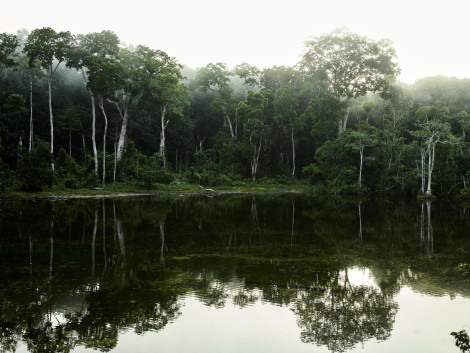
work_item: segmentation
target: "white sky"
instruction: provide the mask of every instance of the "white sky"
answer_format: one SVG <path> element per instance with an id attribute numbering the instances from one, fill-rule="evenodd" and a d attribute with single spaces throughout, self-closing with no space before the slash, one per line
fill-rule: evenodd
<path id="1" fill-rule="evenodd" d="M 0 0 L 0 32 L 16 33 L 18 29 L 25 28 L 30 31 L 36 28 L 51 27 L 58 31 L 69 30 L 74 34 L 87 33 L 108 29 L 114 31 L 124 42 L 135 45 L 143 44 L 156 49 L 160 49 L 175 57 L 182 63 L 195 68 L 211 62 L 225 62 L 231 67 L 244 61 L 261 68 L 276 65 L 294 65 L 299 61 L 305 42 L 309 37 L 324 34 L 338 27 L 346 27 L 351 31 L 374 39 L 389 38 L 394 42 L 402 72 L 400 80 L 411 84 L 418 78 L 440 74 L 470 79 L 470 0 L 244 0 L 132 0 L 125 2 L 118 0 L 83 0 L 74 2 L 53 0 Z"/>

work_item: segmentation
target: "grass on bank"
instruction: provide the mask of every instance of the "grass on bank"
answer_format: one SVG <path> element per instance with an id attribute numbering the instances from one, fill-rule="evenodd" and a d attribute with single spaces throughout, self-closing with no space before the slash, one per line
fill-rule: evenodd
<path id="1" fill-rule="evenodd" d="M 261 192 L 265 191 L 269 192 L 293 190 L 297 192 L 308 192 L 309 186 L 305 183 L 301 182 L 297 182 L 293 184 L 269 184 L 247 183 L 242 186 L 219 186 L 215 187 L 203 185 L 185 183 L 171 184 L 155 184 L 150 189 L 140 185 L 125 183 L 116 183 L 113 188 L 112 184 L 106 185 L 106 189 L 98 188 L 84 188 L 72 189 L 59 186 L 45 187 L 41 191 L 33 192 L 28 192 L 6 187 L 3 191 L 0 192 L 0 197 L 47 197 L 77 195 L 90 196 L 130 194 L 189 193 L 202 193 L 207 189 L 211 189 L 217 192 Z"/>

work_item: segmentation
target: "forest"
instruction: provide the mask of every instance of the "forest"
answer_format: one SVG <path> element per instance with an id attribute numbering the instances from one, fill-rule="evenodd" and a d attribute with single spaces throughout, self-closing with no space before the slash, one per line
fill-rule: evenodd
<path id="1" fill-rule="evenodd" d="M 308 40 L 296 66 L 259 68 L 244 62 L 232 68 L 218 61 L 196 69 L 183 66 L 177 59 L 158 49 L 123 44 L 115 33 L 107 31 L 76 35 L 69 32 L 57 32 L 50 27 L 31 31 L 19 30 L 16 34 L 0 33 L 0 187 L 3 193 L 14 190 L 35 191 L 52 187 L 62 189 L 103 188 L 122 183 L 145 189 L 155 189 L 164 184 L 239 187 L 256 184 L 308 185 L 313 192 L 345 195 L 392 194 L 425 197 L 443 197 L 469 194 L 470 140 L 466 133 L 470 126 L 470 80 L 440 76 L 423 78 L 410 85 L 397 82 L 400 68 L 393 44 L 388 40 L 375 40 L 341 29 Z"/>

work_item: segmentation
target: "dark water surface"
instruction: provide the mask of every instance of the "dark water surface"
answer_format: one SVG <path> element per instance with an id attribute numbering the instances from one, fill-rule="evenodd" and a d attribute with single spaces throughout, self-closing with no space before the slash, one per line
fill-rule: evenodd
<path id="1" fill-rule="evenodd" d="M 470 276 L 457 266 L 470 260 L 470 238 L 468 210 L 448 202 L 428 204 L 378 201 L 359 204 L 327 202 L 291 194 L 281 195 L 224 195 L 212 198 L 197 196 L 93 200 L 2 202 L 0 209 L 0 352 L 80 352 L 96 350 L 118 352 L 404 352 L 458 352 L 450 332 L 470 326 Z"/>

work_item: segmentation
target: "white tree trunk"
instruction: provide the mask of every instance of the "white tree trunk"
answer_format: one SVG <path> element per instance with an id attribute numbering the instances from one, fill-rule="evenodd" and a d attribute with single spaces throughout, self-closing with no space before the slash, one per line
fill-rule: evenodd
<path id="1" fill-rule="evenodd" d="M 128 105 L 125 106 L 123 112 L 119 107 L 119 106 L 116 102 L 116 106 L 118 109 L 122 119 L 121 131 L 120 132 L 117 149 L 117 161 L 120 161 L 122 158 L 123 149 L 124 149 L 126 135 L 129 116 L 128 113 Z"/>
<path id="2" fill-rule="evenodd" d="M 344 117 L 340 120 L 339 119 L 338 126 L 339 133 L 340 133 L 345 130 L 347 126 L 347 122 L 349 117 L 350 111 L 350 104 L 348 100 L 348 104 L 347 111 Z"/>
<path id="3" fill-rule="evenodd" d="M 432 143 L 432 148 L 430 148 L 428 156 L 428 172 L 427 189 L 425 195 L 427 196 L 431 196 L 432 194 L 431 186 L 432 174 L 434 166 L 435 150 L 435 143 Z"/>
<path id="4" fill-rule="evenodd" d="M 427 150 L 422 147 L 421 148 L 421 190 L 424 195 L 425 190 L 426 180 L 425 166 L 427 164 L 425 163 L 426 151 Z"/>
<path id="5" fill-rule="evenodd" d="M 253 146 L 253 156 L 251 164 L 252 179 L 252 183 L 256 181 L 256 177 L 259 160 L 261 147 L 262 145 L 261 140 L 259 143 L 258 149 L 255 143 Z"/>
<path id="6" fill-rule="evenodd" d="M 54 138 L 53 123 L 52 102 L 52 87 L 51 89 L 52 81 L 52 74 L 51 72 L 48 76 L 48 80 L 49 100 L 49 104 L 50 124 L 50 150 L 52 162 L 51 163 L 51 167 L 53 171 L 54 169 Z"/>
<path id="7" fill-rule="evenodd" d="M 361 142 L 360 149 L 360 163 L 359 180 L 359 186 L 363 185 L 362 184 L 362 174 L 364 155 L 364 147 L 366 147 L 362 145 L 362 143 Z"/>
<path id="8" fill-rule="evenodd" d="M 30 154 L 33 148 L 34 148 L 33 144 L 33 105 L 32 101 L 33 95 L 33 83 L 32 76 L 30 73 L 30 110 L 29 135 L 29 152 Z"/>
<path id="9" fill-rule="evenodd" d="M 113 178 L 113 189 L 114 189 L 116 177 L 117 157 L 117 145 L 118 144 L 114 143 L 114 161 Z"/>
<path id="10" fill-rule="evenodd" d="M 165 145 L 165 130 L 169 122 L 169 120 L 165 121 L 166 106 L 162 106 L 161 109 L 161 126 L 160 139 L 159 154 L 163 159 L 164 166 L 166 166 Z"/>
<path id="11" fill-rule="evenodd" d="M 106 139 L 108 122 L 103 103 L 103 98 L 101 95 L 99 98 L 99 105 L 103 115 L 105 123 L 104 129 L 103 140 L 103 152 L 102 173 L 102 187 L 105 188 L 105 184 L 106 164 Z"/>
<path id="12" fill-rule="evenodd" d="M 91 94 L 92 108 L 92 143 L 93 147 L 94 163 L 95 167 L 94 168 L 95 174 L 98 175 L 98 160 L 96 143 L 95 132 L 96 117 L 95 104 L 95 98 L 92 92 Z"/>
<path id="13" fill-rule="evenodd" d="M 223 112 L 226 120 L 229 126 L 230 132 L 232 138 L 236 138 L 235 137 L 232 125 L 231 120 L 228 114 L 227 113 L 226 105 L 226 101 L 224 98 L 223 103 Z"/>

